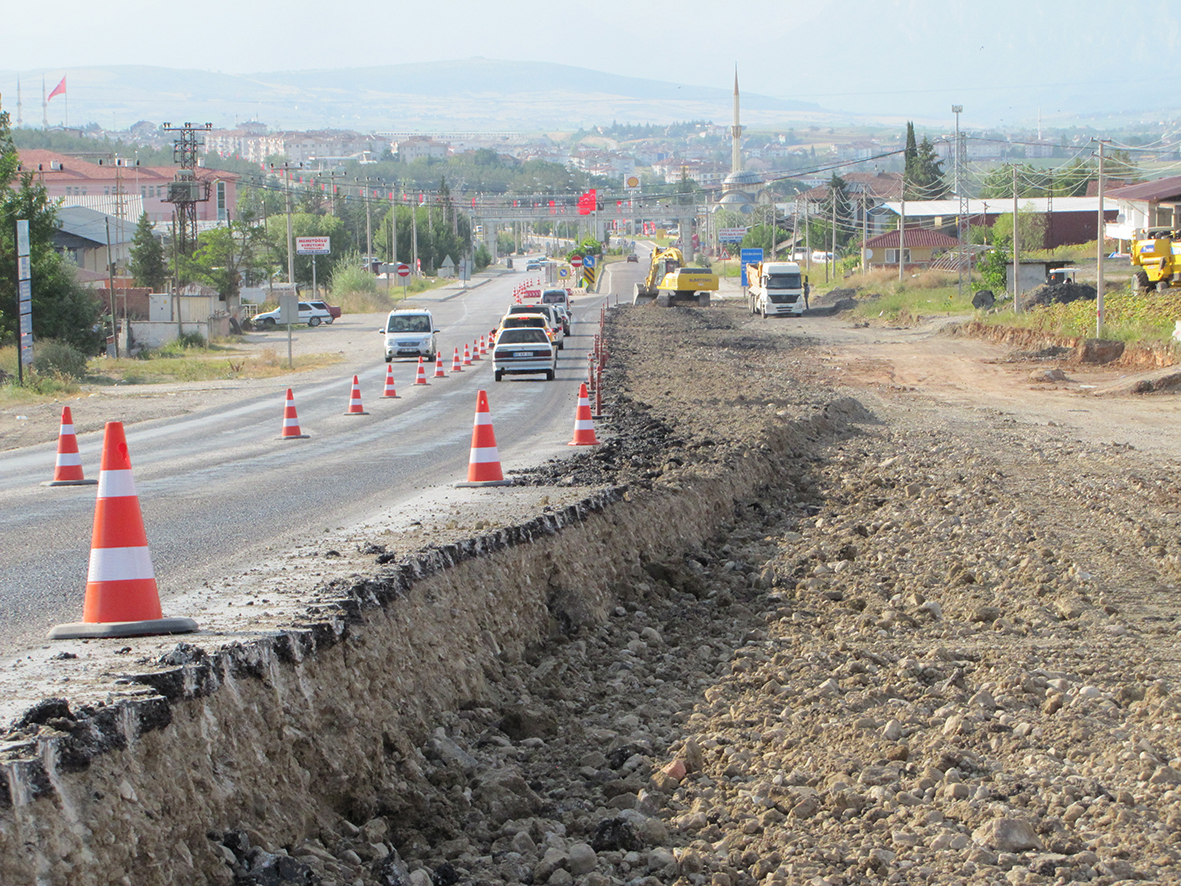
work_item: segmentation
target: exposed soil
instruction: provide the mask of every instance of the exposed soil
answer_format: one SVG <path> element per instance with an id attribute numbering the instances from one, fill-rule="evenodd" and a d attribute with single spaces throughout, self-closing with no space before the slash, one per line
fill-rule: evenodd
<path id="1" fill-rule="evenodd" d="M 252 847 L 248 827 L 217 836 L 236 882 L 409 883 L 762 884 L 1167 882 L 1181 878 L 1181 676 L 1176 655 L 1181 503 L 1176 487 L 1176 454 L 1150 434 L 1151 454 L 1111 438 L 1111 425 L 1063 429 L 1081 393 L 1030 386 L 1027 366 L 964 357 L 950 342 L 925 345 L 926 370 L 847 329 L 755 322 L 733 308 L 663 310 L 623 307 L 610 320 L 609 412 L 600 425 L 612 442 L 538 473 L 537 481 L 679 489 L 700 465 L 728 465 L 761 448 L 781 424 L 826 415 L 774 484 L 719 518 L 715 541 L 672 562 L 649 563 L 616 592 L 620 603 L 607 623 L 570 631 L 498 676 L 494 691 L 443 717 L 425 745 L 391 757 L 379 800 L 297 847 Z M 1028 415 L 1002 413 L 987 397 L 1006 388 Z M 1141 401 L 1142 412 L 1172 407 L 1167 400 Z M 984 381 L 970 386 L 969 363 Z"/>
<path id="2" fill-rule="evenodd" d="M 1004 347 L 916 330 L 881 330 L 830 320 L 762 321 L 720 304 L 707 310 L 622 307 L 610 314 L 605 444 L 520 478 L 549 486 L 622 486 L 625 496 L 690 491 L 699 471 L 730 468 L 753 454 L 782 459 L 776 481 L 718 518 L 718 537 L 672 561 L 642 563 L 612 591 L 619 603 L 605 623 L 572 625 L 519 662 L 504 661 L 486 693 L 441 717 L 429 739 L 417 747 L 386 747 L 382 782 L 299 845 L 265 845 L 246 809 L 238 826 L 209 834 L 227 863 L 221 882 L 357 884 L 756 884 L 1174 882 L 1181 878 L 1181 670 L 1176 654 L 1181 512 L 1174 399 L 1117 394 L 1131 384 L 1127 368 L 1011 362 Z M 460 503 L 450 524 L 433 528 L 432 543 L 470 534 L 471 516 Z M 791 452 L 772 456 L 772 440 L 795 426 Z M 1061 368 L 1064 379 L 1030 380 L 1045 368 Z M 446 638 L 427 637 L 423 648 L 442 649 Z"/>

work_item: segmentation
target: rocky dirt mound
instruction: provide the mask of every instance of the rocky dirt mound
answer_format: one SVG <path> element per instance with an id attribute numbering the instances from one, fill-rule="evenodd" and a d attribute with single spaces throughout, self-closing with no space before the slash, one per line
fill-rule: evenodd
<path id="1" fill-rule="evenodd" d="M 1035 307 L 1059 303 L 1068 303 L 1078 300 L 1095 300 L 1098 292 L 1093 284 L 1067 282 L 1060 284 L 1044 284 L 1021 295 L 1022 310 L 1029 310 Z"/>
<path id="2" fill-rule="evenodd" d="M 715 541 L 671 562 L 641 563 L 607 622 L 562 636 L 497 675 L 493 691 L 442 718 L 425 744 L 385 747 L 386 777 L 369 805 L 350 809 L 300 846 L 262 847 L 246 826 L 209 834 L 226 859 L 226 883 L 428 884 L 765 884 L 960 883 L 1175 882 L 1181 875 L 1181 682 L 1176 661 L 1176 597 L 1181 555 L 1174 516 L 1181 508 L 1171 471 L 1121 447 L 1089 447 L 985 412 L 935 412 L 914 401 L 895 412 L 880 403 L 868 410 L 822 383 L 803 344 L 726 308 L 667 310 L 644 306 L 613 313 L 609 380 L 620 423 L 639 439 L 580 456 L 570 473 L 648 482 L 673 493 L 689 468 L 756 456 L 781 460 L 777 480 L 720 517 Z M 806 445 L 782 443 L 789 425 L 802 429 Z M 840 414 L 842 422 L 806 424 L 816 414 Z"/>

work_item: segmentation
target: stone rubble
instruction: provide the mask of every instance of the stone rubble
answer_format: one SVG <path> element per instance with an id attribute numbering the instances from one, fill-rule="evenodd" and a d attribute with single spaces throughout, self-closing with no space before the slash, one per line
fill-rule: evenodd
<path id="1" fill-rule="evenodd" d="M 498 674 L 494 691 L 444 715 L 422 742 L 385 747 L 385 778 L 368 806 L 340 810 L 339 819 L 297 846 L 263 847 L 247 822 L 209 834 L 226 859 L 226 884 L 549 884 L 555 886 L 966 884 L 1177 882 L 1181 877 L 1181 700 L 1175 605 L 1181 561 L 1181 505 L 1173 465 L 1158 464 L 1125 447 L 1086 445 L 987 411 L 879 401 L 863 392 L 841 407 L 848 419 L 787 461 L 779 481 L 720 516 L 718 537 L 667 562 L 643 564 L 631 581 L 613 589 L 618 604 L 605 623 L 566 632 Z M 619 441 L 633 420 L 650 443 L 621 442 L 554 467 L 574 483 L 613 479 L 673 492 L 692 482 L 692 470 L 766 448 L 765 434 L 845 396 L 789 334 L 747 321 L 737 309 L 671 310 L 650 307 L 612 312 L 609 378 L 620 409 L 607 423 Z"/>

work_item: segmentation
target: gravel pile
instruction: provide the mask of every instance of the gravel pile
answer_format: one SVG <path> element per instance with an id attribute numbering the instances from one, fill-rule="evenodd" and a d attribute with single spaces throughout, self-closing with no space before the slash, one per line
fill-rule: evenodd
<path id="1" fill-rule="evenodd" d="M 862 394 L 862 406 L 843 405 L 853 425 L 817 435 L 765 490 L 720 517 L 715 541 L 670 562 L 642 564 L 607 623 L 559 638 L 497 676 L 495 693 L 448 714 L 421 746 L 386 747 L 387 777 L 372 807 L 349 809 L 302 846 L 260 847 L 247 828 L 209 834 L 226 857 L 227 883 L 428 884 L 711 884 L 1046 884 L 1181 880 L 1181 704 L 1175 607 L 1181 550 L 1174 466 L 1154 464 L 1126 447 L 1084 445 L 982 410 L 938 410 L 914 401 L 897 407 Z M 610 325 L 614 432 L 638 434 L 561 465 L 569 481 L 667 486 L 681 467 L 765 452 L 776 430 L 844 397 L 790 333 L 748 320 L 737 307 L 698 310 L 646 307 L 617 310 Z"/>

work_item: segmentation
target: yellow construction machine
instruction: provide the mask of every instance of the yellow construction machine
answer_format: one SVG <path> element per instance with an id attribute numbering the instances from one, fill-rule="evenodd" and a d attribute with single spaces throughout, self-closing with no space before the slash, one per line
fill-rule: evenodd
<path id="1" fill-rule="evenodd" d="M 1136 268 L 1133 274 L 1134 289 L 1140 291 L 1181 286 L 1181 234 L 1168 228 L 1153 228 L 1134 231 L 1131 249 L 1131 262 Z"/>
<path id="2" fill-rule="evenodd" d="M 685 268 L 682 251 L 674 247 L 662 249 L 653 249 L 649 272 L 643 282 L 635 284 L 633 304 L 642 304 L 655 300 L 658 305 L 666 307 L 678 302 L 693 301 L 701 308 L 710 304 L 710 293 L 719 289 L 719 277 L 707 268 Z"/>

